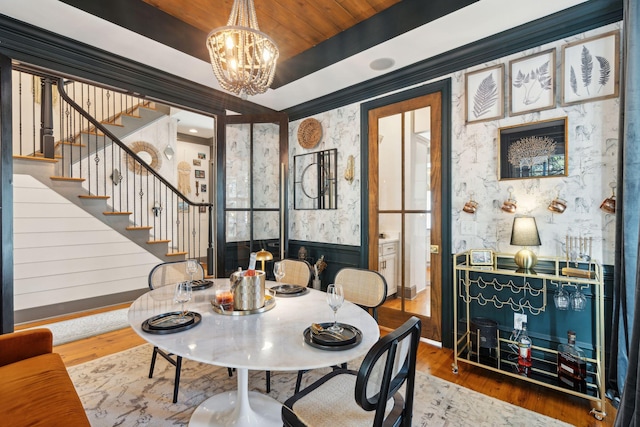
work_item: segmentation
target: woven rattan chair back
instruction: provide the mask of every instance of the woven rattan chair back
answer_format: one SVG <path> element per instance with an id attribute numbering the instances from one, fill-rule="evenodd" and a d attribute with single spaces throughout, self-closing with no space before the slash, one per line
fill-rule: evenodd
<path id="1" fill-rule="evenodd" d="M 370 309 L 375 319 L 377 320 L 377 308 L 384 303 L 387 295 L 387 284 L 385 278 L 378 272 L 371 270 L 352 268 L 342 268 L 335 276 L 334 283 L 343 285 L 345 299 L 366 309 Z"/>

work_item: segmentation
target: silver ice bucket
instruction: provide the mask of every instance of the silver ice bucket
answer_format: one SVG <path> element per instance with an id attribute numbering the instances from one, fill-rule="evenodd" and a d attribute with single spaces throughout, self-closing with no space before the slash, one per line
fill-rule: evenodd
<path id="1" fill-rule="evenodd" d="M 232 274 L 230 279 L 231 289 L 234 299 L 234 310 L 252 310 L 262 308 L 265 302 L 265 272 L 257 270 L 255 270 L 255 276 L 245 276 L 246 271 L 239 271 Z"/>

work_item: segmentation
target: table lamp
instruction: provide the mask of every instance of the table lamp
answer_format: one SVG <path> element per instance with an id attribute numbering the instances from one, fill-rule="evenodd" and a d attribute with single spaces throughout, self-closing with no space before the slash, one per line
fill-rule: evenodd
<path id="1" fill-rule="evenodd" d="M 530 246 L 540 246 L 541 244 L 536 224 L 535 218 L 523 216 L 514 218 L 510 245 L 526 246 L 515 254 L 514 260 L 518 268 L 517 272 L 531 273 L 535 274 L 533 268 L 537 262 L 537 256 L 530 250 L 525 247 Z"/>
<path id="2" fill-rule="evenodd" d="M 273 256 L 271 252 L 264 250 L 266 249 L 261 249 L 256 255 L 256 259 L 257 261 L 261 261 L 262 271 L 265 271 L 265 261 L 274 259 L 273 258 Z"/>

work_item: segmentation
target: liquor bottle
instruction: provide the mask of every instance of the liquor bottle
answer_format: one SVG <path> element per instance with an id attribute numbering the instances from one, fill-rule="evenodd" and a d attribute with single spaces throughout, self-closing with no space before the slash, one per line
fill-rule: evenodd
<path id="1" fill-rule="evenodd" d="M 531 352 L 532 348 L 532 344 L 531 340 L 528 336 L 527 329 L 527 324 L 523 322 L 522 325 L 522 331 L 520 336 L 518 340 L 518 373 L 527 377 L 531 376 L 532 363 Z"/>
<path id="2" fill-rule="evenodd" d="M 568 338 L 568 344 L 559 344 L 558 348 L 557 365 L 558 378 L 561 384 L 578 391 L 586 391 L 586 367 L 585 354 L 579 347 L 575 345 L 576 335 L 574 331 L 570 330 L 567 332 Z"/>
<path id="3" fill-rule="evenodd" d="M 245 273 L 244 276 L 255 276 L 256 274 L 255 269 L 257 253 L 253 252 L 250 255 L 249 265 L 248 268 Z"/>

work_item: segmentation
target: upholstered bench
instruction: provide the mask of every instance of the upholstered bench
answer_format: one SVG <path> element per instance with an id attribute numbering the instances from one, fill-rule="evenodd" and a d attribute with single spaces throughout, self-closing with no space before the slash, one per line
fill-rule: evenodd
<path id="1" fill-rule="evenodd" d="M 52 332 L 47 329 L 35 329 L 0 335 L 0 424 L 13 427 L 26 426 L 75 426 L 90 426 L 82 404 L 60 356 L 52 351 Z"/>

